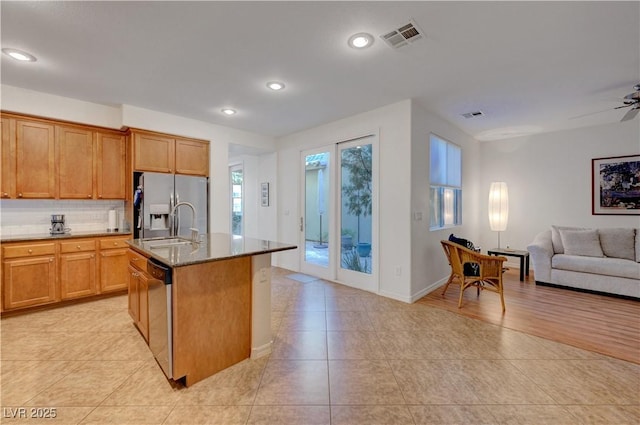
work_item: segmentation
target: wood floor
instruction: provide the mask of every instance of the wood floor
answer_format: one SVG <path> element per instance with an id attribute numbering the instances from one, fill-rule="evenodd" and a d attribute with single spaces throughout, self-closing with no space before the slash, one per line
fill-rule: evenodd
<path id="1" fill-rule="evenodd" d="M 535 284 L 533 273 L 523 282 L 519 281 L 518 269 L 507 270 L 504 275 L 506 312 L 502 314 L 498 295 L 487 291 L 481 292 L 478 299 L 475 288 L 466 289 L 464 295 L 462 308 L 458 309 L 459 285 L 451 284 L 448 289 L 446 295 L 442 297 L 442 288 L 435 290 L 417 302 L 444 309 L 501 326 L 639 364 L 640 364 L 640 302 L 636 301 L 585 293 Z"/>

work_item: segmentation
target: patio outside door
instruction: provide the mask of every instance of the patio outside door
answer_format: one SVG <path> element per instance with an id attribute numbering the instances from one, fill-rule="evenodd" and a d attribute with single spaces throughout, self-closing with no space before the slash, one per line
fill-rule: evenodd
<path id="1" fill-rule="evenodd" d="M 338 183 L 339 191 L 339 210 L 337 224 L 340 231 L 341 238 L 339 259 L 336 278 L 340 282 L 368 291 L 377 292 L 377 212 L 377 197 L 375 184 L 377 174 L 376 163 L 374 156 L 374 144 L 375 136 L 367 136 L 347 142 L 339 143 L 337 156 L 339 163 Z"/>
<path id="2" fill-rule="evenodd" d="M 302 215 L 300 224 L 301 236 L 301 272 L 326 279 L 333 279 L 335 274 L 334 257 L 335 244 L 333 234 L 333 189 L 332 185 L 333 179 L 333 147 L 327 147 L 313 150 L 303 151 L 301 155 L 302 165 L 302 174 L 301 179 L 303 186 L 301 200 L 301 207 Z"/>

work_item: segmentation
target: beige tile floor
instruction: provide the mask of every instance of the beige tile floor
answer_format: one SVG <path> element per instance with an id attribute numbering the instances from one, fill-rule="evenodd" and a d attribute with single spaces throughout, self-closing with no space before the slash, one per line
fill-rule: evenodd
<path id="1" fill-rule="evenodd" d="M 421 305 L 409 305 L 320 280 L 302 283 L 285 278 L 289 271 L 274 268 L 272 325 L 275 338 L 271 356 L 242 362 L 188 388 L 169 384 L 127 315 L 125 295 L 1 320 L 1 424 L 14 424 L 298 424 L 467 424 L 640 424 L 640 366 L 463 317 L 450 312 Z M 56 417 L 37 420 L 29 416 L 46 413 L 54 408 Z"/>

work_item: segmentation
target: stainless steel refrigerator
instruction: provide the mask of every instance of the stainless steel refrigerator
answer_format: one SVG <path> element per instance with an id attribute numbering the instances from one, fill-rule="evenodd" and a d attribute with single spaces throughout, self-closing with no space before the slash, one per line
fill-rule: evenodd
<path id="1" fill-rule="evenodd" d="M 178 202 L 189 202 L 195 207 L 196 215 L 196 222 L 193 227 L 197 228 L 200 234 L 208 233 L 209 200 L 208 193 L 208 178 L 204 177 L 145 172 L 136 174 L 138 181 L 136 189 L 140 191 L 141 199 L 136 208 L 137 222 L 136 231 L 133 236 L 139 238 L 164 237 L 169 236 L 172 226 L 175 231 L 174 235 L 189 237 L 192 218 L 191 209 L 186 206 L 179 207 L 174 216 L 170 215 L 171 210 Z"/>

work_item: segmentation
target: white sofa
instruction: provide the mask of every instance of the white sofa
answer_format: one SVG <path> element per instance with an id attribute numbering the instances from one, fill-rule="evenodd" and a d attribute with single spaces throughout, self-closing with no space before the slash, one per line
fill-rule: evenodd
<path id="1" fill-rule="evenodd" d="M 626 228 L 610 228 L 590 229 L 562 226 L 552 226 L 550 230 L 545 231 L 537 235 L 534 240 L 527 248 L 530 254 L 536 282 L 624 296 L 640 299 L 640 229 Z"/>

